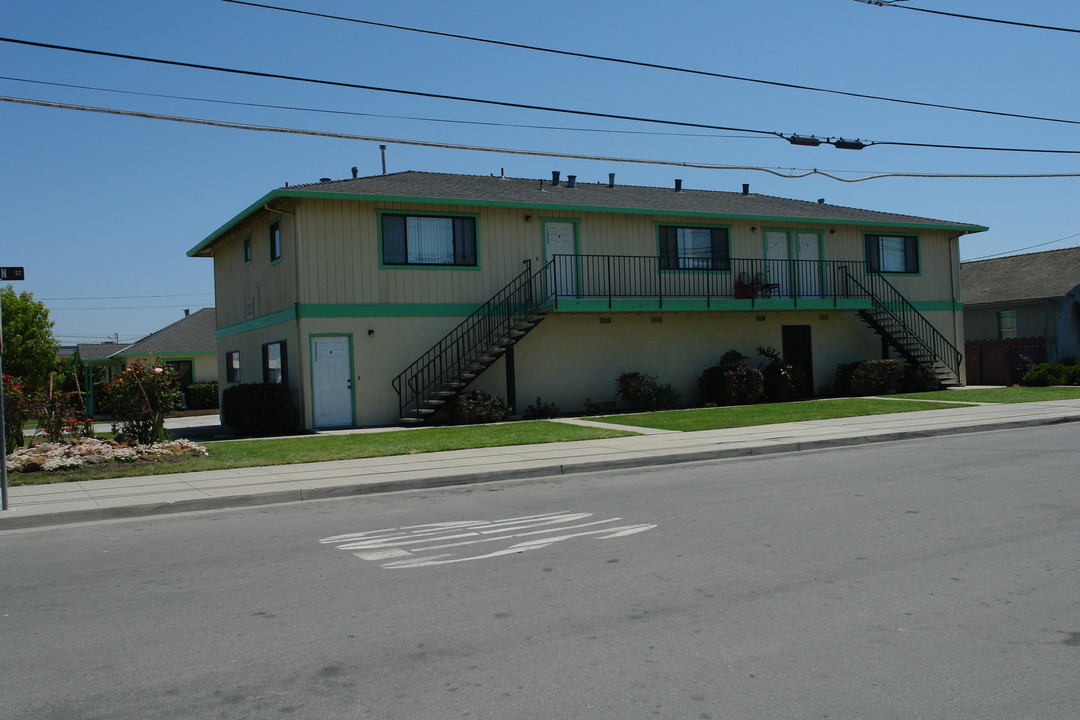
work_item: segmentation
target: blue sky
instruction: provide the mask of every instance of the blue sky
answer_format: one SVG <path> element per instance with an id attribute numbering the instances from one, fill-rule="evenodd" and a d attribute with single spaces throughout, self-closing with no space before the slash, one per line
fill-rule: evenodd
<path id="1" fill-rule="evenodd" d="M 1009 118 L 870 100 L 544 54 L 205 0 L 147 2 L 138 0 L 37 0 L 0 5 L 0 35 L 11 38 L 240 69 L 510 102 L 777 132 L 881 141 L 1080 150 L 1080 125 Z M 218 128 L 0 102 L 0 199 L 4 220 L 0 266 L 25 266 L 28 280 L 15 286 L 46 302 L 63 343 L 137 339 L 198 308 L 213 305 L 212 261 L 186 257 L 186 251 L 268 190 L 279 186 L 381 171 L 378 143 Z M 481 0 L 363 3 L 347 0 L 268 0 L 272 4 L 348 17 L 781 82 L 926 102 L 1080 121 L 1080 35 L 979 22 L 841 0 L 700 1 L 552 0 L 542 4 Z M 0 95 L 250 124 L 526 150 L 771 168 L 840 171 L 849 179 L 868 173 L 1044 174 L 1080 172 L 1078 156 L 875 146 L 858 151 L 794 146 L 776 137 L 589 118 L 218 73 L 0 43 L 1 76 Z M 737 191 L 748 182 L 753 192 L 990 226 L 990 231 L 961 240 L 964 260 L 1072 237 L 1037 249 L 1080 246 L 1079 178 L 1005 179 L 886 178 L 845 184 L 822 176 L 789 180 L 756 170 L 717 170 L 389 145 L 387 169 L 541 177 L 557 170 L 596 183 L 615 171 L 619 183 L 667 186 L 678 176 L 688 188 Z M 1080 3 L 1057 0 L 912 0 L 913 7 L 1080 29 Z M 365 116 L 245 107 L 27 83 L 21 80 L 361 113 Z M 486 126 L 404 119 L 400 116 L 497 124 Z M 636 133 L 526 128 L 511 125 L 538 125 Z"/>

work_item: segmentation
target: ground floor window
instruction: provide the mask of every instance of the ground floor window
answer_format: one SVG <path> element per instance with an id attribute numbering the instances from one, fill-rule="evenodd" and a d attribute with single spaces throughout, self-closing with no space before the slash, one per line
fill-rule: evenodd
<path id="1" fill-rule="evenodd" d="M 262 345 L 263 365 L 263 382 L 270 383 L 287 384 L 287 358 L 285 341 L 279 341 Z"/>
<path id="2" fill-rule="evenodd" d="M 237 383 L 241 382 L 240 351 L 228 351 L 225 356 L 226 364 L 226 381 L 230 383 Z"/>

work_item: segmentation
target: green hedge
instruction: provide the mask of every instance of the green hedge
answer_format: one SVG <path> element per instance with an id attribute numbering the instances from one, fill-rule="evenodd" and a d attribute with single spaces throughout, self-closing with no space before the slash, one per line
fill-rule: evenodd
<path id="1" fill-rule="evenodd" d="M 282 435 L 295 433 L 299 426 L 299 417 L 293 405 L 288 387 L 279 383 L 236 384 L 226 389 L 222 395 L 222 421 L 240 435 L 256 436 Z"/>
<path id="2" fill-rule="evenodd" d="M 219 386 L 217 382 L 212 382 L 208 383 L 194 383 L 188 386 L 184 392 L 187 409 L 191 410 L 212 409 L 219 407 Z"/>
<path id="3" fill-rule="evenodd" d="M 1023 377 L 1021 381 L 1021 385 L 1042 387 L 1056 385 L 1080 385 L 1080 365 L 1069 365 L 1061 363 L 1040 363 L 1029 370 Z"/>

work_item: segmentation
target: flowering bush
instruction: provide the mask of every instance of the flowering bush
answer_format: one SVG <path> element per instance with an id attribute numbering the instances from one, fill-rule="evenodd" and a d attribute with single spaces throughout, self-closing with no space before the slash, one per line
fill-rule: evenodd
<path id="1" fill-rule="evenodd" d="M 182 456 L 205 456 L 209 454 L 206 448 L 185 439 L 164 443 L 129 446 L 92 438 L 83 437 L 62 442 L 40 443 L 18 449 L 7 457 L 8 469 L 13 472 L 48 472 L 90 464 L 113 462 L 157 461 Z"/>
<path id="2" fill-rule="evenodd" d="M 503 399 L 479 390 L 464 392 L 456 398 L 453 405 L 454 421 L 459 424 L 470 424 L 499 422 L 505 420 L 513 410 Z"/>
<path id="3" fill-rule="evenodd" d="M 22 382 L 18 379 L 10 375 L 3 375 L 5 439 L 5 452 L 9 453 L 25 444 L 25 437 L 23 433 L 23 426 L 30 417 L 32 408 L 29 395 L 25 392 Z"/>
<path id="4" fill-rule="evenodd" d="M 156 363 L 153 358 L 137 361 L 113 379 L 106 387 L 106 396 L 113 412 L 115 430 L 120 434 L 136 438 L 140 445 L 166 441 L 167 435 L 164 425 L 165 415 L 180 407 L 180 391 L 178 374 L 173 368 Z"/>
<path id="5" fill-rule="evenodd" d="M 50 372 L 46 388 L 36 399 L 36 412 L 39 428 L 43 435 L 50 440 L 58 441 L 67 436 L 82 434 L 84 429 L 82 421 L 78 420 L 75 406 L 77 393 L 60 391 L 54 386 L 55 376 Z M 90 435 L 94 431 L 90 422 Z"/>

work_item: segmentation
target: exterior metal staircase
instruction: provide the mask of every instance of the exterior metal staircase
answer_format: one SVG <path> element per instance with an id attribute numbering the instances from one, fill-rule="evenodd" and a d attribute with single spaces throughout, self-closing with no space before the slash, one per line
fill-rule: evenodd
<path id="1" fill-rule="evenodd" d="M 508 349 L 524 337 L 543 320 L 549 310 L 543 279 L 546 267 L 533 273 L 530 262 L 526 260 L 526 269 L 432 347 L 392 381 L 399 398 L 399 419 L 402 424 L 415 424 L 423 422 L 461 392 Z"/>
<path id="2" fill-rule="evenodd" d="M 859 278 L 846 271 L 846 280 L 859 288 L 872 303 L 871 309 L 858 311 L 859 317 L 892 348 L 912 365 L 932 365 L 941 385 L 956 386 L 960 384 L 960 373 L 963 356 L 898 290 L 879 274 L 868 273 Z"/>

